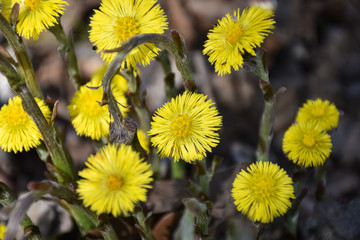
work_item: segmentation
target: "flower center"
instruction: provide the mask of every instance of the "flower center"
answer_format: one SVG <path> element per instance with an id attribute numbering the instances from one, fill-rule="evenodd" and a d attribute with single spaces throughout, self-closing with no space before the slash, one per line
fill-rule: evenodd
<path id="1" fill-rule="evenodd" d="M 317 117 L 321 117 L 325 115 L 325 108 L 323 106 L 319 106 L 319 107 L 314 108 L 312 112 L 313 115 Z"/>
<path id="2" fill-rule="evenodd" d="M 265 175 L 261 175 L 259 174 L 255 176 L 255 180 L 253 185 L 252 188 L 254 195 L 255 198 L 259 201 L 263 201 L 263 200 L 271 198 L 274 195 L 275 191 L 275 181 L 271 176 Z"/>
<path id="3" fill-rule="evenodd" d="M 30 117 L 28 115 L 24 110 L 21 104 L 19 105 L 17 104 L 10 107 L 9 106 L 8 116 L 6 117 L 6 121 L 8 125 L 13 126 L 20 126 L 24 124 L 28 121 Z"/>
<path id="4" fill-rule="evenodd" d="M 177 117 L 176 117 L 171 124 L 171 132 L 178 137 L 185 137 L 189 135 L 191 120 L 187 115 L 181 115 Z"/>
<path id="5" fill-rule="evenodd" d="M 305 134 L 303 138 L 303 142 L 305 146 L 310 147 L 314 146 L 315 142 L 314 136 L 310 134 Z"/>
<path id="6" fill-rule="evenodd" d="M 41 0 L 25 0 L 24 3 L 26 7 L 32 10 L 36 9 L 37 8 L 40 1 Z"/>
<path id="7" fill-rule="evenodd" d="M 117 190 L 121 189 L 121 188 L 123 185 L 124 181 L 122 177 L 120 175 L 116 174 L 113 174 L 111 175 L 107 178 L 106 183 L 107 187 L 111 190 Z"/>
<path id="8" fill-rule="evenodd" d="M 236 22 L 231 22 L 225 32 L 225 37 L 226 41 L 230 44 L 234 44 L 235 43 L 240 39 L 243 34 L 243 29 L 240 25 L 240 24 Z"/>
<path id="9" fill-rule="evenodd" d="M 115 32 L 115 33 L 120 41 L 124 41 L 134 36 L 139 33 L 139 28 L 138 30 L 139 24 L 131 17 L 118 17 L 116 20 L 115 24 L 116 24 L 114 28 Z"/>

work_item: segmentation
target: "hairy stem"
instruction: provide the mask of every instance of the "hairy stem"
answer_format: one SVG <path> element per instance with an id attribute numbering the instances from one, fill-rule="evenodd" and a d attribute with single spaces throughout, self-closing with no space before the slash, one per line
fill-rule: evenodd
<path id="1" fill-rule="evenodd" d="M 43 137 L 43 140 L 47 148 L 54 165 L 58 171 L 58 179 L 59 183 L 68 183 L 73 185 L 76 178 L 76 175 L 72 160 L 71 159 L 69 154 L 65 148 L 63 143 L 58 135 L 54 122 L 49 123 L 45 118 L 35 100 L 33 96 L 25 84 L 24 80 L 20 77 L 16 71 L 6 59 L 3 55 L 0 54 L 0 71 L 7 77 L 9 84 L 14 92 L 22 99 L 23 106 L 24 110 L 28 113 L 35 123 Z"/>
<path id="2" fill-rule="evenodd" d="M 259 140 L 257 149 L 256 156 L 257 161 L 269 161 L 270 147 L 273 135 L 274 110 L 275 104 L 275 96 L 274 91 L 271 84 L 270 84 L 266 62 L 266 55 L 262 50 L 257 49 L 256 56 L 245 57 L 246 62 L 246 67 L 248 71 L 253 73 L 259 77 L 259 84 L 264 96 L 265 103 L 263 113 L 261 119 L 259 133 Z"/>
<path id="3" fill-rule="evenodd" d="M 72 32 L 71 31 L 68 38 L 67 38 L 65 33 L 60 23 L 60 21 L 53 26 L 48 29 L 54 34 L 59 43 L 59 52 L 65 63 L 69 78 L 75 87 L 77 89 L 85 83 L 81 78 L 79 69 L 76 55 L 74 49 L 73 43 Z"/>
<path id="4" fill-rule="evenodd" d="M 135 211 L 134 209 L 133 215 L 137 222 L 136 228 L 137 228 L 141 236 L 142 240 L 152 240 L 154 239 L 151 233 L 151 229 L 148 222 L 148 217 L 149 219 L 150 215 L 146 216 L 144 215 L 143 210 L 140 206 L 135 206 Z"/>
<path id="5" fill-rule="evenodd" d="M 14 32 L 10 25 L 0 12 L 0 30 L 4 35 L 14 52 L 19 66 L 18 71 L 20 75 L 24 80 L 32 95 L 43 99 L 43 96 L 35 74 L 33 67 L 27 52 L 26 47 L 23 42 L 21 38 Z"/>

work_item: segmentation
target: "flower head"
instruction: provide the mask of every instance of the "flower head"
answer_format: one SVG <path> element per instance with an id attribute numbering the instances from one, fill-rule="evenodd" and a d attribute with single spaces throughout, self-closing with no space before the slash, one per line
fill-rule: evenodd
<path id="1" fill-rule="evenodd" d="M 96 70 L 95 71 L 91 78 L 90 82 L 94 85 L 92 86 L 100 86 L 102 82 L 102 80 L 108 67 L 108 65 L 106 64 L 104 64 L 101 66 Z M 125 93 L 128 92 L 128 86 L 125 78 L 122 76 L 118 74 L 116 74 L 111 81 L 111 83 L 112 87 L 116 87 L 117 88 L 121 91 Z"/>
<path id="2" fill-rule="evenodd" d="M 329 156 L 331 152 L 332 145 L 330 135 L 325 132 L 320 126 L 310 123 L 298 122 L 290 127 L 284 134 L 283 143 L 283 150 L 289 159 L 297 165 L 306 167 L 323 165 L 326 160 Z"/>
<path id="3" fill-rule="evenodd" d="M 109 112 L 108 105 L 101 106 L 100 104 L 102 100 L 103 92 L 103 87 L 96 89 L 91 89 L 87 87 L 97 87 L 100 85 L 97 83 L 89 82 L 87 85 L 81 86 L 72 99 L 70 105 L 68 106 L 69 114 L 72 120 L 72 124 L 74 127 L 78 135 L 83 136 L 90 137 L 94 140 L 98 140 L 102 137 L 109 136 L 109 128 L 111 117 Z M 115 85 L 112 85 L 112 92 L 115 98 L 119 104 L 118 106 L 124 116 L 128 112 L 127 105 L 127 99 L 123 92 L 118 89 Z"/>
<path id="4" fill-rule="evenodd" d="M 2 223 L 0 223 L 0 240 L 4 239 L 5 233 L 7 228 L 6 225 L 5 225 Z"/>
<path id="5" fill-rule="evenodd" d="M 217 25 L 212 29 L 208 35 L 208 39 L 205 43 L 203 53 L 209 56 L 209 60 L 213 65 L 215 62 L 215 70 L 220 76 L 231 73 L 231 67 L 237 70 L 243 65 L 243 58 L 242 54 L 246 52 L 254 56 L 256 55 L 254 49 L 260 46 L 264 39 L 271 31 L 274 27 L 275 22 L 272 18 L 274 15 L 273 11 L 257 6 L 253 6 L 244 10 L 240 16 L 240 8 L 232 15 L 228 14 L 220 20 L 219 20 Z"/>
<path id="6" fill-rule="evenodd" d="M 327 100 L 323 101 L 320 99 L 315 100 L 308 100 L 299 110 L 295 121 L 302 122 L 310 122 L 321 127 L 323 130 L 327 131 L 336 128 L 338 124 L 339 118 L 339 112 L 334 104 L 331 103 Z"/>
<path id="7" fill-rule="evenodd" d="M 269 162 L 263 162 L 261 161 L 250 165 L 247 169 L 247 171 L 243 170 L 238 174 L 233 183 L 232 195 L 235 200 L 234 204 L 237 206 L 237 210 L 248 216 L 249 219 L 256 222 L 267 223 L 272 222 L 274 218 L 285 214 L 291 205 L 290 199 L 294 199 L 294 188 L 292 185 L 292 180 L 283 169 L 276 164 Z"/>
<path id="8" fill-rule="evenodd" d="M 18 153 L 16 152 L 28 151 L 32 148 L 40 145 L 40 141 L 43 139 L 41 134 L 35 123 L 25 111 L 23 108 L 21 97 L 16 96 L 9 100 L 8 104 L 3 106 L 0 111 L 0 146 L 4 151 Z M 39 99 L 40 98 L 35 98 L 36 101 L 45 118 L 49 121 L 51 116 L 51 112 L 49 108 L 44 101 Z"/>
<path id="9" fill-rule="evenodd" d="M 151 129 L 149 133 L 152 145 L 158 148 L 161 157 L 173 157 L 175 161 L 182 159 L 187 162 L 198 160 L 202 160 L 206 155 L 206 151 L 211 152 L 211 148 L 217 146 L 219 142 L 219 135 L 216 131 L 222 126 L 222 119 L 215 107 L 211 107 L 215 104 L 210 100 L 206 100 L 207 97 L 202 94 L 190 93 L 186 91 L 169 102 L 164 104 L 156 113 L 151 124 Z"/>
<path id="10" fill-rule="evenodd" d="M 167 27 L 167 21 L 163 9 L 161 9 L 156 0 L 103 0 L 99 10 L 95 10 L 95 13 L 91 19 L 89 35 L 90 41 L 97 46 L 97 52 L 118 48 L 127 40 L 139 34 L 154 33 L 162 34 Z M 126 63 L 136 69 L 136 63 L 140 63 L 144 65 L 148 64 L 157 54 L 159 50 L 154 44 L 146 43 L 134 48 L 126 58 Z M 117 53 L 106 53 L 101 52 L 102 59 L 110 63 Z"/>
<path id="11" fill-rule="evenodd" d="M 115 146 L 117 145 L 107 145 L 100 150 L 100 152 L 89 157 L 86 163 L 87 168 L 78 173 L 83 179 L 78 181 L 78 192 L 85 205 L 98 214 L 105 213 L 110 213 L 114 216 L 125 215 L 134 210 L 134 206 L 140 201 L 146 201 L 146 197 L 147 189 L 152 188 L 151 185 L 153 172 L 149 164 L 141 159 L 138 153 L 132 150 L 131 146 L 125 145 Z"/>
<path id="12" fill-rule="evenodd" d="M 19 3 L 19 12 L 17 20 L 17 24 L 16 28 L 18 34 L 28 39 L 31 37 L 36 40 L 41 32 L 50 27 L 55 25 L 58 22 L 57 17 L 59 17 L 64 13 L 65 5 L 69 5 L 66 1 L 60 0 L 2 0 L 3 8 L 3 13 L 6 18 L 9 18 L 11 10 L 15 3 Z"/>

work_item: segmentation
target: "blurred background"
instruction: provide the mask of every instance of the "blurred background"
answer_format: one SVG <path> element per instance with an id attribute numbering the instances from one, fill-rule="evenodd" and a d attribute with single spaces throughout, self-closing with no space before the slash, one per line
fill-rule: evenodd
<path id="1" fill-rule="evenodd" d="M 261 4 L 275 10 L 276 28 L 263 44 L 267 54 L 271 82 L 275 90 L 285 87 L 286 91 L 277 95 L 273 141 L 270 158 L 291 173 L 293 167 L 281 150 L 283 134 L 294 121 L 297 110 L 308 99 L 326 99 L 334 103 L 341 113 L 338 129 L 332 132 L 333 149 L 327 164 L 327 177 L 326 200 L 320 204 L 316 204 L 314 196 L 314 181 L 312 168 L 306 183 L 309 190 L 299 209 L 299 219 L 300 227 L 296 236 L 290 236 L 284 233 L 280 219 L 265 229 L 263 237 L 267 239 L 316 239 L 320 236 L 324 239 L 360 239 L 360 233 L 360 177 L 360 13 L 360 1 L 354 0 L 159 0 L 167 15 L 170 30 L 176 29 L 185 39 L 198 89 L 214 101 L 223 118 L 220 144 L 209 157 L 209 163 L 214 155 L 222 156 L 224 160 L 211 184 L 211 199 L 214 203 L 211 226 L 209 233 L 215 239 L 253 239 L 257 229 L 248 220 L 236 211 L 230 194 L 234 177 L 243 167 L 254 160 L 258 137 L 258 130 L 264 101 L 256 77 L 243 70 L 222 77 L 218 76 L 202 51 L 209 30 L 226 14 L 253 4 Z M 81 169 L 85 160 L 95 151 L 91 140 L 77 136 L 70 123 L 67 107 L 75 91 L 67 77 L 64 64 L 57 50 L 58 42 L 49 32 L 41 33 L 38 41 L 25 41 L 44 95 L 60 102 L 57 121 L 58 127 L 66 132 L 66 144 L 77 168 Z M 102 65 L 101 57 L 93 50 L 88 38 L 89 18 L 100 4 L 100 0 L 68 0 L 69 5 L 61 20 L 66 33 L 72 30 L 80 69 L 84 79 L 89 80 L 93 72 Z M 175 229 L 181 210 L 181 198 L 189 195 L 183 181 L 172 181 L 164 179 L 156 182 L 147 205 L 154 213 L 154 236 L 158 239 L 171 239 L 164 237 Z M 0 181 L 5 182 L 19 194 L 25 192 L 27 183 L 45 179 L 45 165 L 37 156 L 36 151 L 15 154 L 0 151 Z M 55 202 L 43 201 L 47 204 L 37 203 L 30 210 L 43 231 L 49 236 L 65 234 L 74 231 L 72 220 Z M 142 89 L 147 92 L 145 98 L 151 114 L 167 100 L 164 89 L 164 75 L 160 63 L 153 61 L 151 65 L 141 68 Z M 0 105 L 5 104 L 12 95 L 5 78 L 0 75 Z M 176 75 L 176 85 L 179 93 L 183 91 L 181 77 L 173 62 L 173 69 Z M 5 38 L 0 33 L 0 41 L 3 46 L 7 46 Z M 169 31 L 164 34 L 171 37 Z"/>

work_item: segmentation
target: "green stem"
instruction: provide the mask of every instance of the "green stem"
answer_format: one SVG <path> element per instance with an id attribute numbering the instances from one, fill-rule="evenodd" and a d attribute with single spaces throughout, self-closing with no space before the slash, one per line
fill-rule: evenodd
<path id="1" fill-rule="evenodd" d="M 39 226 L 34 225 L 30 219 L 26 214 L 23 220 L 22 219 L 21 226 L 23 227 L 24 231 L 24 236 L 31 240 L 44 240 L 44 238 L 41 233 L 38 227 Z"/>
<path id="2" fill-rule="evenodd" d="M 205 171 L 203 174 L 199 174 L 199 178 L 200 188 L 203 193 L 208 199 L 209 197 L 209 182 L 211 178 L 208 172 L 206 164 L 206 158 L 205 158 L 202 160 L 198 161 L 198 162 Z"/>
<path id="3" fill-rule="evenodd" d="M 60 199 L 59 203 L 73 218 L 79 227 L 80 231 L 81 231 L 82 235 L 84 235 L 91 230 L 95 229 L 95 225 L 96 226 L 98 221 L 97 220 L 95 213 L 91 212 L 91 211 L 80 204 L 74 204 L 66 201 L 62 199 Z"/>
<path id="4" fill-rule="evenodd" d="M 84 235 L 91 230 L 95 229 L 97 223 L 97 219 L 96 214 L 84 206 L 82 204 L 77 195 L 72 187 L 66 186 L 53 181 L 46 180 L 41 182 L 30 182 L 27 187 L 32 192 L 42 196 L 42 195 L 49 194 L 54 197 L 58 199 L 60 204 L 64 209 L 68 211 L 78 225 L 83 236 Z"/>
<path id="5" fill-rule="evenodd" d="M 256 224 L 257 230 L 256 240 L 260 240 L 263 233 L 265 229 L 265 225 L 261 223 L 260 224 Z"/>
<path id="6" fill-rule="evenodd" d="M 0 46 L 0 54 L 2 54 L 10 64 L 17 68 L 19 67 L 19 66 L 16 61 L 15 61 L 7 50 L 1 45 Z"/>
<path id="7" fill-rule="evenodd" d="M 158 61 L 160 62 L 164 72 L 165 76 L 164 80 L 165 84 L 165 88 L 166 96 L 170 99 L 176 97 L 177 93 L 175 86 L 175 74 L 172 72 L 171 65 L 168 55 L 168 51 L 164 50 L 160 52 L 157 58 Z"/>
<path id="8" fill-rule="evenodd" d="M 133 71 L 127 71 L 124 75 L 127 81 L 129 88 L 129 95 L 130 97 L 137 115 L 140 122 L 140 127 L 147 135 L 147 133 L 150 129 L 150 114 L 146 106 L 145 101 L 140 91 L 141 80 L 139 76 L 134 77 Z"/>
<path id="9" fill-rule="evenodd" d="M 185 206 L 185 210 L 184 215 L 188 214 L 188 210 L 195 218 L 191 222 L 187 221 L 187 225 L 192 225 L 196 228 L 192 229 L 194 230 L 194 235 L 195 235 L 192 239 L 204 239 L 208 236 L 209 224 L 211 220 L 211 215 L 212 203 L 209 201 L 201 202 L 195 198 L 186 198 L 182 200 Z M 189 227 L 187 227 L 190 231 Z M 190 238 L 186 238 L 184 239 L 188 239 Z"/>
<path id="10" fill-rule="evenodd" d="M 151 233 L 151 229 L 148 223 L 148 220 L 150 216 L 149 214 L 145 217 L 143 210 L 140 206 L 135 206 L 135 211 L 134 209 L 133 215 L 139 225 L 136 226 L 140 233 L 142 240 L 152 240 L 154 239 Z"/>
<path id="11" fill-rule="evenodd" d="M 32 95 L 43 99 L 43 96 L 39 85 L 31 62 L 27 52 L 26 47 L 23 42 L 21 38 L 14 32 L 10 25 L 1 13 L 0 16 L 0 30 L 4 35 L 14 52 L 19 65 L 18 70 L 21 76 L 24 80 Z"/>
<path id="12" fill-rule="evenodd" d="M 176 51 L 174 51 L 172 46 L 169 45 L 171 44 L 164 44 L 163 47 L 174 55 L 176 63 L 176 65 L 182 76 L 185 88 L 191 92 L 193 92 L 197 90 L 197 89 L 193 76 L 191 69 L 190 60 L 185 46 L 185 42 L 183 38 L 176 30 L 172 30 L 171 33 L 171 37 L 172 35 L 173 42 L 176 48 Z M 160 45 L 163 43 L 161 42 L 158 44 Z"/>
<path id="13" fill-rule="evenodd" d="M 34 225 L 30 218 L 25 214 L 25 216 L 22 221 L 21 224 L 24 230 L 24 235 L 31 240 L 44 240 L 44 239 L 39 229 L 36 225 Z M 8 186 L 1 182 L 0 183 L 0 203 L 5 207 L 7 207 L 13 204 L 16 200 L 15 194 L 13 192 Z"/>
<path id="14" fill-rule="evenodd" d="M 33 119 L 42 135 L 46 146 L 48 150 L 52 160 L 56 168 L 64 174 L 58 174 L 59 183 L 67 183 L 74 184 L 76 177 L 76 173 L 70 156 L 59 137 L 57 131 L 55 127 L 54 122 L 50 125 L 45 118 L 42 113 L 35 100 L 32 96 L 28 89 L 24 85 L 18 89 L 13 89 L 19 96 L 22 100 L 23 105 L 24 109 L 30 116 Z"/>
<path id="15" fill-rule="evenodd" d="M 273 100 L 269 100 L 271 101 L 265 101 L 265 104 L 261 120 L 259 135 L 259 141 L 256 155 L 257 159 L 257 161 L 269 161 L 269 159 L 270 147 L 273 135 L 272 131 L 273 125 L 274 104 Z"/>
<path id="16" fill-rule="evenodd" d="M 60 139 L 56 130 L 54 122 L 49 124 L 42 113 L 34 98 L 22 79 L 11 65 L 4 56 L 0 54 L 0 71 L 7 77 L 9 84 L 14 92 L 22 99 L 23 107 L 24 109 L 34 121 L 43 137 L 44 142 L 48 150 L 52 160 L 55 166 L 58 170 L 58 179 L 59 183 L 67 183 L 73 185 L 75 181 L 76 177 L 76 173 L 71 159 L 69 154 L 66 150 L 63 143 Z"/>
<path id="17" fill-rule="evenodd" d="M 68 38 L 67 38 L 59 20 L 54 26 L 49 28 L 49 29 L 54 35 L 58 41 L 59 43 L 59 52 L 64 61 L 65 62 L 68 73 L 68 75 L 71 81 L 74 85 L 76 89 L 77 89 L 85 83 L 82 79 L 80 73 L 79 69 L 76 55 L 74 50 L 72 34 L 71 32 Z"/>
<path id="18" fill-rule="evenodd" d="M 326 168 L 324 164 L 323 166 L 319 166 L 315 168 L 315 175 L 317 184 L 316 187 L 316 197 L 317 201 L 323 201 L 325 197 L 326 181 Z"/>
<path id="19" fill-rule="evenodd" d="M 295 197 L 296 197 L 292 204 L 292 206 L 288 213 L 285 216 L 285 223 L 284 225 L 289 233 L 290 233 L 294 236 L 297 236 L 298 220 L 299 215 L 298 212 L 298 208 L 300 204 L 304 198 L 307 194 L 308 189 L 309 188 L 305 187 L 305 183 L 308 173 L 307 169 L 296 166 L 295 165 L 293 172 L 293 176 L 292 176 L 295 193 Z"/>
<path id="20" fill-rule="evenodd" d="M 154 148 L 150 148 L 149 159 L 151 160 L 151 164 L 154 174 L 154 179 L 160 179 L 164 177 L 161 173 L 161 160 L 159 156 L 156 152 Z"/>
<path id="21" fill-rule="evenodd" d="M 246 64 L 247 70 L 253 73 L 259 77 L 259 84 L 264 96 L 265 103 L 263 112 L 260 124 L 259 135 L 259 141 L 257 150 L 256 155 L 257 161 L 269 161 L 270 147 L 273 135 L 274 110 L 275 106 L 275 97 L 274 91 L 271 84 L 270 84 L 266 62 L 266 54 L 257 49 L 256 56 L 245 57 L 245 61 L 249 61 Z"/>
<path id="22" fill-rule="evenodd" d="M 178 178 L 183 179 L 185 176 L 185 167 L 184 163 L 179 161 L 177 162 L 175 162 L 173 158 L 169 158 L 170 163 L 171 167 L 171 177 L 172 179 L 176 179 Z"/>
<path id="23" fill-rule="evenodd" d="M 158 62 L 159 61 L 162 67 L 165 74 L 166 75 L 172 72 L 171 65 L 171 63 L 168 56 L 169 55 L 167 51 L 165 50 L 163 50 L 163 52 L 162 50 L 156 58 Z"/>
<path id="24" fill-rule="evenodd" d="M 119 238 L 111 224 L 107 215 L 103 214 L 102 214 L 98 217 L 99 221 L 98 228 L 102 235 L 105 240 L 118 240 Z"/>

